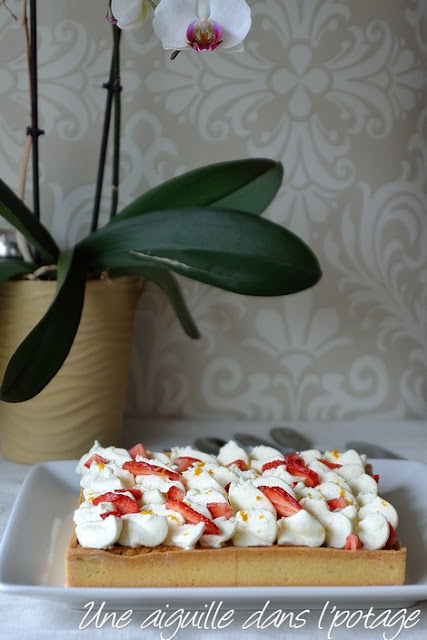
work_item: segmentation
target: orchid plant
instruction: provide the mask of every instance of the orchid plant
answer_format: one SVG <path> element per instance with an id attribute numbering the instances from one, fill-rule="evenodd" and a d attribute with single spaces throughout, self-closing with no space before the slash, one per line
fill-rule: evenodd
<path id="1" fill-rule="evenodd" d="M 181 324 L 190 337 L 197 338 L 199 333 L 184 300 L 179 284 L 173 273 L 240 294 L 263 296 L 285 295 L 311 287 L 319 280 L 321 273 L 317 258 L 304 242 L 288 230 L 260 216 L 275 196 L 282 182 L 283 168 L 279 161 L 259 158 L 230 161 L 196 169 L 154 187 L 118 212 L 118 183 L 120 128 L 120 61 L 119 50 L 121 31 L 143 27 L 152 18 L 152 27 L 166 49 L 172 51 L 171 59 L 186 49 L 189 55 L 217 55 L 221 51 L 240 51 L 251 26 L 251 10 L 245 0 L 111 0 L 108 5 L 107 19 L 113 31 L 112 58 L 105 115 L 91 232 L 72 247 L 61 250 L 40 218 L 37 181 L 33 183 L 34 212 L 0 179 L 0 214 L 25 238 L 27 249 L 23 258 L 0 258 L 0 282 L 21 278 L 57 279 L 56 294 L 46 313 L 13 354 L 5 372 L 0 392 L 0 399 L 11 402 L 24 401 L 38 394 L 56 374 L 68 355 L 79 326 L 87 280 L 105 274 L 111 278 L 126 274 L 137 274 L 152 281 L 162 288 L 173 304 Z M 36 0 L 30 0 L 31 40 L 29 63 L 31 72 L 32 124 L 28 129 L 33 144 L 33 177 L 38 177 L 37 141 L 41 133 L 37 118 L 37 91 Z M 113 180 L 111 220 L 98 229 L 98 216 L 111 116 L 114 112 Z"/>

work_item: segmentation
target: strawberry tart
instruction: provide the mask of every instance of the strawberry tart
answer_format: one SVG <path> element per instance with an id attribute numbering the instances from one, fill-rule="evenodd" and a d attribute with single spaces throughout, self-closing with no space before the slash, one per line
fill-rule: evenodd
<path id="1" fill-rule="evenodd" d="M 174 447 L 168 452 L 151 452 L 140 443 L 129 450 L 113 447 L 104 448 L 97 442 L 79 462 L 76 470 L 81 476 L 80 503 L 74 514 L 74 530 L 66 552 L 66 586 L 91 587 L 265 586 L 386 585 L 403 584 L 405 579 L 406 551 L 397 538 L 398 515 L 393 505 L 379 495 L 379 478 L 373 475 L 364 455 L 352 450 L 346 452 L 309 450 L 286 456 L 272 447 L 258 446 L 248 452 L 229 440 L 215 457 L 189 447 Z"/>

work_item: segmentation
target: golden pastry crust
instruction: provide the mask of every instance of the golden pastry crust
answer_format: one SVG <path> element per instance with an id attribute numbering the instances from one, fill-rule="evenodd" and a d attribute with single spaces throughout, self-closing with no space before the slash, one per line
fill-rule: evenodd
<path id="1" fill-rule="evenodd" d="M 73 534 L 66 552 L 66 586 L 74 587 L 196 587 L 257 586 L 347 586 L 400 585 L 405 581 L 406 549 L 392 550 L 362 550 L 353 551 L 323 547 L 317 548 L 289 546 L 242 547 L 226 546 L 220 549 L 198 548 L 191 550 L 162 546 L 154 548 L 133 548 L 116 545 L 110 550 L 104 550 L 83 548 Z"/>

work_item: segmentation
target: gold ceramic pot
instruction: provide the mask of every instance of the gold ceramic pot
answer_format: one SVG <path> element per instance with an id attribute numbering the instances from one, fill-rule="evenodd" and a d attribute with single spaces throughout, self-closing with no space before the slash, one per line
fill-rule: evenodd
<path id="1" fill-rule="evenodd" d="M 87 282 L 82 318 L 75 341 L 65 362 L 55 377 L 40 394 L 30 400 L 19 403 L 0 402 L 0 449 L 4 456 L 14 461 L 31 464 L 45 460 L 78 458 L 89 449 L 96 438 L 106 445 L 120 445 L 123 438 L 123 414 L 127 385 L 136 305 L 140 290 L 140 278 L 132 276 L 125 276 L 112 280 L 91 280 Z M 20 280 L 4 282 L 0 287 L 0 371 L 1 377 L 14 350 L 41 318 L 51 301 L 56 288 L 56 282 Z"/>

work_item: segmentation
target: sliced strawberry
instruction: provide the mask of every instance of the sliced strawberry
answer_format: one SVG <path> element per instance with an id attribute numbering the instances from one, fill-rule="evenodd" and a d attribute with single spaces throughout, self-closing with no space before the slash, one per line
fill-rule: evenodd
<path id="1" fill-rule="evenodd" d="M 299 462 L 300 464 L 304 464 L 303 460 L 300 455 L 299 453 L 295 452 L 295 453 L 287 455 L 285 459 L 288 462 Z"/>
<path id="2" fill-rule="evenodd" d="M 166 508 L 176 511 L 184 517 L 187 523 L 193 524 L 197 524 L 201 522 L 205 523 L 205 528 L 204 533 L 211 535 L 220 535 L 220 528 L 208 518 L 191 507 L 187 504 L 181 501 L 171 500 L 167 500 L 165 504 Z"/>
<path id="3" fill-rule="evenodd" d="M 258 489 L 263 492 L 272 503 L 276 509 L 278 515 L 288 517 L 293 515 L 302 509 L 301 505 L 286 491 L 282 488 L 277 486 L 264 486 L 258 486 Z"/>
<path id="4" fill-rule="evenodd" d="M 133 513 L 139 513 L 139 507 L 136 501 L 128 496 L 122 494 L 118 494 L 117 498 L 113 502 L 115 506 L 122 514 Z"/>
<path id="5" fill-rule="evenodd" d="M 202 462 L 198 459 L 193 457 L 185 456 L 181 457 L 178 457 L 174 459 L 174 463 L 177 467 L 177 472 L 181 473 L 186 470 L 193 465 L 199 462 Z"/>
<path id="6" fill-rule="evenodd" d="M 395 530 L 389 522 L 389 531 L 390 531 L 388 540 L 387 541 L 385 547 L 387 549 L 397 549 L 398 547 L 398 538 L 397 534 Z"/>
<path id="7" fill-rule="evenodd" d="M 132 488 L 130 489 L 117 489 L 116 488 L 115 493 L 123 493 L 128 492 L 132 494 L 136 500 L 138 500 L 142 498 L 142 491 L 138 489 Z"/>
<path id="8" fill-rule="evenodd" d="M 116 495 L 114 492 L 108 492 L 103 494 L 102 494 L 93 499 L 92 503 L 95 507 L 96 506 L 101 502 L 114 502 Z"/>
<path id="9" fill-rule="evenodd" d="M 184 493 L 179 487 L 175 486 L 171 486 L 168 491 L 167 494 L 167 498 L 171 500 L 180 501 L 184 499 L 185 495 Z"/>
<path id="10" fill-rule="evenodd" d="M 347 550 L 355 551 L 363 547 L 363 545 L 358 535 L 354 534 L 351 534 L 346 537 L 346 543 L 344 548 Z"/>
<path id="11" fill-rule="evenodd" d="M 288 465 L 286 459 L 278 459 L 265 463 L 262 467 L 262 473 L 267 470 L 276 468 L 280 466 L 284 466 Z"/>
<path id="12" fill-rule="evenodd" d="M 372 476 L 373 478 L 377 483 L 378 485 L 379 481 L 380 478 L 378 474 L 375 474 Z"/>
<path id="13" fill-rule="evenodd" d="M 231 482 L 230 482 L 226 484 L 224 488 L 224 489 L 228 495 L 229 492 L 229 488 L 230 489 Z"/>
<path id="14" fill-rule="evenodd" d="M 123 464 L 122 468 L 129 471 L 136 476 L 141 475 L 157 475 L 166 477 L 172 480 L 179 480 L 183 481 L 182 476 L 178 473 L 172 470 L 166 469 L 162 467 L 148 463 L 144 461 L 128 461 Z"/>
<path id="15" fill-rule="evenodd" d="M 247 464 L 244 460 L 240 459 L 237 459 L 232 462 L 225 465 L 226 467 L 230 467 L 231 465 L 235 465 L 241 470 L 246 470 L 249 468 Z"/>
<path id="16" fill-rule="evenodd" d="M 142 443 L 137 443 L 128 451 L 130 456 L 134 459 L 135 459 L 137 455 L 139 455 L 145 458 L 148 458 L 148 454 L 147 451 L 145 447 Z"/>
<path id="17" fill-rule="evenodd" d="M 227 502 L 217 502 L 207 503 L 207 507 L 212 515 L 214 519 L 220 517 L 226 517 L 224 518 L 229 519 L 235 515 L 235 513 L 231 506 Z"/>
<path id="18" fill-rule="evenodd" d="M 117 509 L 122 515 L 128 513 L 137 513 L 139 509 L 137 502 L 133 499 L 126 495 L 119 493 L 107 492 L 96 497 L 91 503 L 95 506 L 101 502 L 110 502 L 114 504 Z"/>
<path id="19" fill-rule="evenodd" d="M 85 462 L 84 466 L 87 468 L 90 468 L 91 464 L 94 462 L 101 464 L 108 464 L 109 461 L 103 457 L 98 454 L 94 454 Z"/>
<path id="20" fill-rule="evenodd" d="M 327 502 L 328 505 L 331 511 L 334 511 L 338 509 L 342 509 L 346 507 L 347 506 L 347 502 L 343 495 L 338 498 L 334 498 L 328 501 Z"/>
<path id="21" fill-rule="evenodd" d="M 342 466 L 342 464 L 330 462 L 327 460 L 322 458 L 318 458 L 317 460 L 332 470 L 343 467 Z"/>
<path id="22" fill-rule="evenodd" d="M 122 514 L 120 511 L 116 510 L 112 511 L 100 514 L 100 516 L 103 520 L 110 516 L 120 517 Z"/>
<path id="23" fill-rule="evenodd" d="M 286 470 L 292 475 L 303 478 L 306 486 L 313 488 L 319 484 L 319 478 L 317 473 L 313 471 L 306 467 L 298 461 L 290 461 L 286 466 Z"/>

